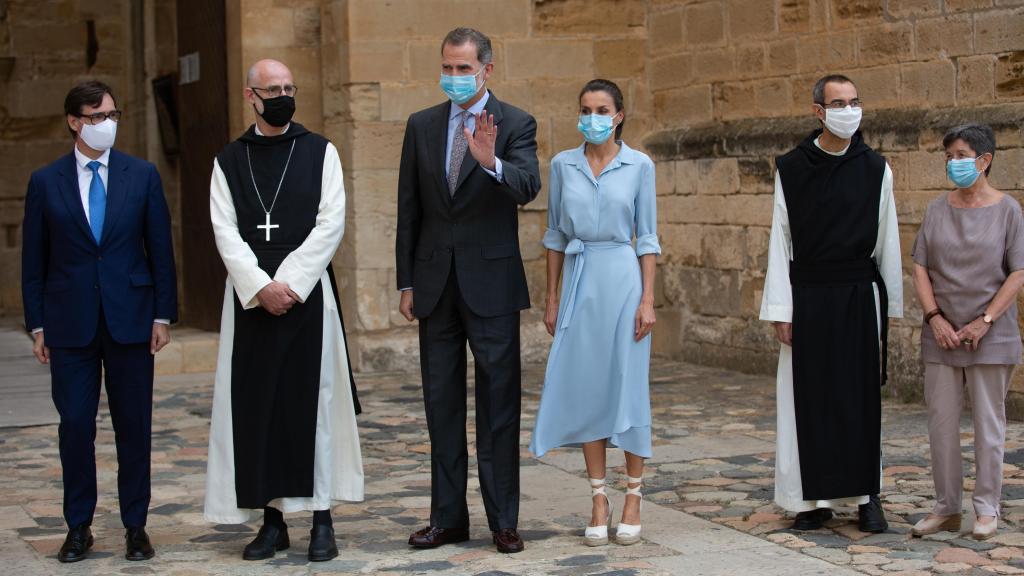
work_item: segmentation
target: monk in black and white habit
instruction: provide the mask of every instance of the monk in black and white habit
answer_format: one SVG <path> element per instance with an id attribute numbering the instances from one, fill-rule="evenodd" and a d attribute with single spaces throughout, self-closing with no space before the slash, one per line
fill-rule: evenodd
<path id="1" fill-rule="evenodd" d="M 881 389 L 885 376 L 887 318 L 902 318 L 902 269 L 892 172 L 885 159 L 866 145 L 859 130 L 862 110 L 856 87 L 848 77 L 836 75 L 821 78 L 813 88 L 813 112 L 823 126 L 794 149 L 776 160 L 775 201 L 761 319 L 774 322 L 777 338 L 782 342 L 777 375 L 777 437 L 775 502 L 784 509 L 797 513 L 793 529 L 814 530 L 833 517 L 833 508 L 858 505 L 859 530 L 880 533 L 888 528 L 878 495 L 881 487 Z"/>
<path id="2" fill-rule="evenodd" d="M 342 238 L 345 216 L 345 193 L 339 153 L 329 141 L 292 121 L 296 89 L 290 70 L 280 62 L 264 59 L 251 67 L 244 93 L 256 112 L 256 123 L 216 157 L 211 184 L 211 217 L 218 250 L 228 271 L 222 318 L 209 448 L 205 519 L 218 523 L 245 523 L 261 509 L 265 520 L 257 536 L 243 551 L 245 560 L 265 559 L 290 546 L 283 512 L 314 511 L 309 549 L 309 560 L 322 562 L 338 555 L 330 513 L 332 502 L 363 500 L 363 471 L 356 421 L 359 405 L 352 382 L 341 315 L 331 261 Z"/>

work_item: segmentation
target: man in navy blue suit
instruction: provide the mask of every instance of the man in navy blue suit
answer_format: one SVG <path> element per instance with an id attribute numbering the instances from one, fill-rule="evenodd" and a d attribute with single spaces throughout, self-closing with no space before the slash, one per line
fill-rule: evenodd
<path id="1" fill-rule="evenodd" d="M 155 555 L 145 530 L 150 494 L 150 456 L 154 355 L 170 341 L 168 324 L 177 319 L 176 279 L 169 214 L 158 172 L 151 163 L 112 150 L 121 113 L 107 84 L 89 80 L 74 87 L 65 98 L 65 111 L 75 150 L 31 175 L 26 197 L 23 233 L 22 282 L 26 327 L 33 332 L 35 357 L 51 368 L 53 401 L 60 416 L 59 443 L 64 489 L 64 516 L 70 530 L 57 558 L 63 563 L 84 560 L 93 541 L 90 527 L 98 500 L 94 445 L 101 377 L 103 373 L 116 440 L 121 520 L 126 528 L 126 559 L 143 561 Z"/>

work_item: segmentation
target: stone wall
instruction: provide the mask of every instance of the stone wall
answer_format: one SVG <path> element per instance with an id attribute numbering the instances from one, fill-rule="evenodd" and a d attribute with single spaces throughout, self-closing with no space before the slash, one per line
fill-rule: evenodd
<path id="1" fill-rule="evenodd" d="M 327 135 L 340 149 L 348 194 L 345 241 L 335 259 L 356 366 L 366 371 L 416 366 L 416 329 L 398 315 L 394 268 L 395 197 L 401 141 L 408 114 L 444 100 L 437 86 L 441 37 L 455 25 L 475 26 L 494 40 L 495 71 L 489 84 L 499 98 L 530 111 L 538 120 L 538 145 L 545 191 L 520 212 L 520 239 L 535 306 L 542 304 L 545 272 L 543 247 L 548 161 L 556 152 L 579 144 L 575 126 L 578 89 L 597 76 L 615 79 L 626 91 L 626 140 L 657 160 L 660 234 L 665 252 L 659 263 L 655 354 L 765 374 L 774 371 L 777 347 L 769 328 L 756 320 L 762 290 L 771 212 L 772 158 L 810 131 L 810 86 L 822 74 L 842 71 L 857 80 L 866 108 L 865 134 L 894 167 L 904 253 L 909 249 L 927 202 L 946 189 L 940 140 L 946 127 L 971 118 L 996 124 L 1000 147 L 991 177 L 996 185 L 1018 196 L 1024 191 L 1024 111 L 1024 0 L 226 0 L 231 133 L 240 133 L 253 119 L 240 94 L 247 66 L 260 57 L 275 57 L 291 65 L 300 88 L 297 120 Z M 0 0 L 0 166 L 8 176 L 0 186 L 0 314 L 20 313 L 20 224 L 25 183 L 31 170 L 69 149 L 60 109 L 65 90 L 78 78 L 97 76 L 112 83 L 127 114 L 118 146 L 158 163 L 176 221 L 178 217 L 177 165 L 159 150 L 148 79 L 176 68 L 175 1 Z M 894 391 L 913 399 L 921 387 L 917 343 L 920 315 L 909 279 L 905 284 L 907 319 L 892 326 Z M 524 359 L 542 360 L 549 344 L 536 309 L 524 315 Z M 92 68 L 86 66 L 88 23 L 93 20 L 99 49 Z M 1024 392 L 1024 372 L 1014 389 Z"/>
<path id="2" fill-rule="evenodd" d="M 1019 197 L 1024 190 L 1024 154 L 1021 131 L 1024 110 L 1024 1 L 911 1 L 731 0 L 727 1 L 651 3 L 647 19 L 650 32 L 648 76 L 657 128 L 645 141 L 658 160 L 660 233 L 666 250 L 660 269 L 664 289 L 657 349 L 663 353 L 696 362 L 767 373 L 774 371 L 777 347 L 771 328 L 757 321 L 763 285 L 772 208 L 773 156 L 787 150 L 816 126 L 811 117 L 811 86 L 824 73 L 841 72 L 856 80 L 865 108 L 867 142 L 886 155 L 893 169 L 904 259 L 905 320 L 895 322 L 891 334 L 891 392 L 907 399 L 921 397 L 919 346 L 921 314 L 909 275 L 909 251 L 927 203 L 947 189 L 941 140 L 944 130 L 966 120 L 986 121 L 996 126 L 998 146 L 991 179 L 996 186 Z M 1024 377 L 1018 374 L 1013 390 L 1024 393 Z"/>
<path id="3" fill-rule="evenodd" d="M 0 2 L 0 170 L 5 176 L 0 182 L 0 314 L 20 314 L 22 308 L 20 283 L 21 231 L 26 186 L 32 171 L 71 151 L 72 145 L 63 114 L 64 96 L 75 81 L 88 77 L 101 79 L 111 85 L 125 114 L 118 138 L 119 147 L 133 153 L 141 153 L 146 115 L 143 86 L 134 80 L 133 72 L 141 65 L 132 32 L 135 21 L 142 14 L 127 0 L 100 2 L 73 0 L 8 0 Z M 94 61 L 89 65 L 90 28 L 95 42 Z"/>

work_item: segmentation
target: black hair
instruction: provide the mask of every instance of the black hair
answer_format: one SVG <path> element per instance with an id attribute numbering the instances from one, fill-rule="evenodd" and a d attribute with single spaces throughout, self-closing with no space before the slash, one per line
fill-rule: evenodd
<path id="1" fill-rule="evenodd" d="M 824 101 L 824 96 L 825 86 L 830 83 L 851 84 L 856 87 L 856 84 L 847 76 L 840 74 L 830 74 L 819 79 L 814 85 L 812 92 L 813 102 L 822 106 L 826 104 Z"/>
<path id="2" fill-rule="evenodd" d="M 451 31 L 445 36 L 441 47 L 442 53 L 446 45 L 456 46 L 460 46 L 468 42 L 473 43 L 477 51 L 477 59 L 480 64 L 485 66 L 491 62 L 492 58 L 492 49 L 490 39 L 484 34 L 472 28 L 464 27 L 460 27 Z"/>
<path id="3" fill-rule="evenodd" d="M 116 100 L 109 85 L 97 80 L 88 80 L 78 84 L 71 89 L 66 96 L 64 103 L 64 111 L 66 115 L 80 117 L 82 113 L 82 108 L 86 106 L 97 107 L 101 105 L 105 95 L 109 94 L 116 104 Z M 77 134 L 69 126 L 69 131 L 74 138 Z"/>
<path id="4" fill-rule="evenodd" d="M 992 155 L 993 162 L 996 149 L 995 134 L 991 127 L 985 124 L 977 123 L 968 123 L 954 127 L 947 132 L 943 139 L 943 147 L 948 148 L 957 140 L 962 140 L 970 146 L 978 156 L 988 153 Z M 991 169 L 992 163 L 991 161 L 985 171 L 987 177 Z"/>
<path id="5" fill-rule="evenodd" d="M 612 97 L 617 112 L 623 112 L 623 119 L 616 128 L 615 133 L 615 140 L 621 139 L 621 135 L 625 121 L 624 102 L 622 91 L 617 84 L 609 80 L 600 78 L 591 80 L 584 86 L 579 95 L 580 100 L 585 93 L 603 91 Z"/>

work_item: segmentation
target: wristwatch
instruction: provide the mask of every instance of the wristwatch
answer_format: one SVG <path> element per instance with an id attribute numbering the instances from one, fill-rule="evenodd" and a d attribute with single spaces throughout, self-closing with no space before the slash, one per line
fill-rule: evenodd
<path id="1" fill-rule="evenodd" d="M 989 314 L 985 314 L 982 318 L 983 322 L 986 324 L 991 325 L 993 321 L 993 317 Z"/>

